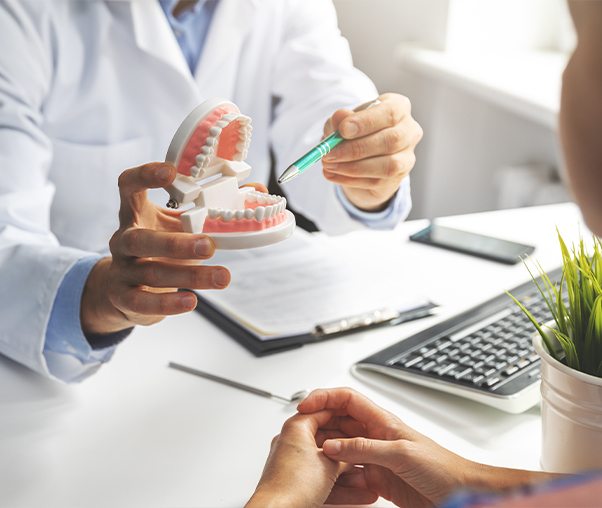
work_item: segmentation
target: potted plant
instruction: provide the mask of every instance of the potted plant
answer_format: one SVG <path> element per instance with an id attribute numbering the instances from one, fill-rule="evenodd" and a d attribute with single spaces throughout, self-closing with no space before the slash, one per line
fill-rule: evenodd
<path id="1" fill-rule="evenodd" d="M 534 334 L 534 346 L 541 358 L 542 428 L 543 437 L 541 463 L 543 470 L 570 473 L 591 469 L 602 468 L 602 241 L 594 237 L 592 253 L 588 253 L 583 241 L 569 250 L 560 234 L 558 235 L 562 256 L 563 271 L 560 283 L 556 286 L 538 265 L 541 278 L 539 283 L 529 270 L 553 317 L 553 321 L 542 326 L 522 303 L 510 295 L 532 322 L 538 333 Z"/>

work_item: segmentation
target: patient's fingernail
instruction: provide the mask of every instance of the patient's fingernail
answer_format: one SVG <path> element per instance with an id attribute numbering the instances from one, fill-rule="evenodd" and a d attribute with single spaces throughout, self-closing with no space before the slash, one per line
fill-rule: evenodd
<path id="1" fill-rule="evenodd" d="M 359 132 L 359 126 L 354 122 L 348 122 L 343 126 L 343 130 L 342 134 L 346 137 L 352 137 L 356 136 Z"/>
<path id="2" fill-rule="evenodd" d="M 195 241 L 194 248 L 194 252 L 195 256 L 200 257 L 206 257 L 211 255 L 213 251 L 213 247 L 212 243 L 209 239 L 205 238 L 203 239 L 199 239 Z"/>
<path id="3" fill-rule="evenodd" d="M 159 169 L 158 169 L 156 173 L 157 178 L 163 181 L 167 181 L 169 178 L 171 174 L 171 169 L 167 167 L 163 167 Z"/>
<path id="4" fill-rule="evenodd" d="M 342 446 L 339 440 L 328 440 L 323 443 L 323 451 L 328 454 L 332 455 L 334 454 L 338 454 L 341 450 Z"/>
<path id="5" fill-rule="evenodd" d="M 212 278 L 214 285 L 219 288 L 224 288 L 228 285 L 230 280 L 230 276 L 228 271 L 224 269 L 217 269 L 213 271 Z"/>

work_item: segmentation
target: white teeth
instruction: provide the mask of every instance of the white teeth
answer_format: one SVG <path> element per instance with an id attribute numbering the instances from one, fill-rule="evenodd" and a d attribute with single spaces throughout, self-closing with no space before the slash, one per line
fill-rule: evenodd
<path id="1" fill-rule="evenodd" d="M 243 219 L 245 213 L 244 210 L 237 210 L 234 215 L 235 215 L 235 220 L 236 218 L 238 220 Z"/>
<path id="2" fill-rule="evenodd" d="M 244 210 L 244 217 L 247 219 L 251 219 L 255 216 L 255 212 L 254 209 L 250 208 L 248 208 Z"/>
<path id="3" fill-rule="evenodd" d="M 255 209 L 255 216 L 256 220 L 261 221 L 264 219 L 266 210 L 265 211 L 265 207 L 261 206 L 260 206 Z"/>
<path id="4" fill-rule="evenodd" d="M 224 120 L 228 122 L 232 122 L 234 120 L 238 118 L 238 115 L 234 113 L 230 113 L 225 115 L 222 117 L 222 120 Z"/>
<path id="5" fill-rule="evenodd" d="M 218 216 L 218 210 L 216 209 L 209 209 L 208 214 L 209 218 L 214 219 Z"/>
<path id="6" fill-rule="evenodd" d="M 257 197 L 257 202 L 261 204 L 265 204 L 267 201 L 266 196 L 263 194 L 259 194 L 258 199 Z"/>
<path id="7" fill-rule="evenodd" d="M 226 210 L 222 213 L 222 217 L 224 221 L 228 221 L 232 220 L 234 214 L 232 210 Z"/>
<path id="8" fill-rule="evenodd" d="M 196 159 L 197 165 L 201 166 L 205 160 L 206 159 L 205 155 L 201 154 L 199 154 L 198 156 L 197 154 L 195 161 Z"/>
<path id="9" fill-rule="evenodd" d="M 212 151 L 211 147 L 207 146 L 203 146 L 201 149 L 201 152 L 206 155 L 210 154 Z"/>
<path id="10" fill-rule="evenodd" d="M 211 136 L 216 137 L 220 135 L 222 129 L 220 127 L 214 126 L 209 129 L 209 132 Z"/>
<path id="11" fill-rule="evenodd" d="M 213 147 L 217 144 L 217 139 L 214 137 L 208 137 L 205 144 L 208 146 Z"/>
<path id="12" fill-rule="evenodd" d="M 273 217 L 275 213 L 275 206 L 271 205 L 271 206 L 266 207 L 266 216 L 268 219 Z"/>
<path id="13" fill-rule="evenodd" d="M 191 166 L 190 170 L 191 176 L 192 176 L 196 178 L 200 172 L 201 170 L 202 169 L 196 166 Z"/>
<path id="14" fill-rule="evenodd" d="M 228 125 L 228 122 L 221 120 L 217 122 L 216 125 L 217 126 L 223 129 L 225 127 Z"/>
<path id="15" fill-rule="evenodd" d="M 245 144 L 243 143 L 238 143 L 236 146 L 236 147 L 239 152 L 243 152 L 246 148 Z"/>

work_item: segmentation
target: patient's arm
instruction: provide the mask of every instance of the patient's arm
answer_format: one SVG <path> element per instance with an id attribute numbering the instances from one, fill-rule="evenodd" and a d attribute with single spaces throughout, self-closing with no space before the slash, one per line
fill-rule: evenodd
<path id="1" fill-rule="evenodd" d="M 598 235 L 602 235 L 602 45 L 602 0 L 570 0 L 569 3 L 578 36 L 578 45 L 564 73 L 560 120 L 560 130 L 570 183 L 575 196 L 590 229 Z"/>

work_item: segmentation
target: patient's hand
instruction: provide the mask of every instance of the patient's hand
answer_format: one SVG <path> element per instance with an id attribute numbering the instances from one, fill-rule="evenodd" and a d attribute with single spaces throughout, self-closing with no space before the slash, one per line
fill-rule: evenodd
<path id="1" fill-rule="evenodd" d="M 338 436 L 339 432 L 321 431 L 320 428 L 328 427 L 333 413 L 329 411 L 318 411 L 311 414 L 293 416 L 286 421 L 280 435 L 275 437 L 261 478 L 254 494 L 246 506 L 252 508 L 286 507 L 291 508 L 309 508 L 321 506 L 334 490 L 340 499 L 354 500 L 359 504 L 368 504 L 374 502 L 378 496 L 364 488 L 357 488 L 336 484 L 337 479 L 346 466 L 335 460 L 331 460 L 324 455 L 319 447 L 321 442 L 326 438 L 333 435 Z"/>
<path id="2" fill-rule="evenodd" d="M 459 456 L 444 448 L 408 426 L 395 416 L 381 408 L 360 394 L 350 389 L 315 390 L 297 407 L 301 414 L 310 415 L 314 413 L 321 414 L 326 410 L 334 411 L 336 415 L 327 425 L 328 433 L 339 437 L 323 441 L 323 453 L 334 460 L 356 465 L 364 465 L 363 469 L 355 468 L 351 479 L 346 472 L 337 479 L 337 487 L 353 484 L 374 492 L 400 506 L 417 508 L 437 505 L 455 491 L 461 489 L 499 491 L 548 479 L 554 475 L 493 467 L 476 463 Z M 328 499 L 329 503 L 350 502 L 337 497 L 338 492 L 335 488 Z"/>

